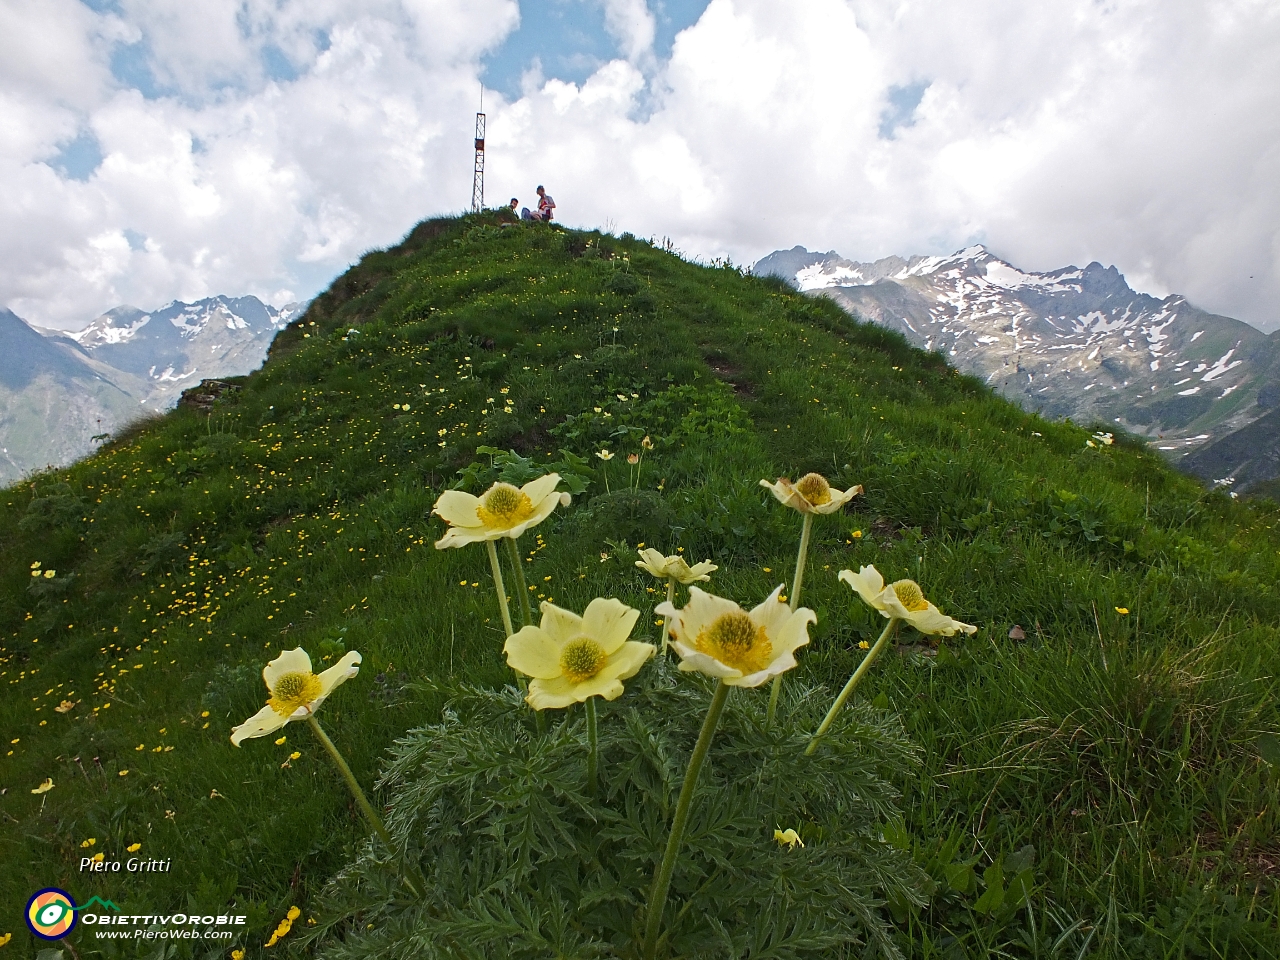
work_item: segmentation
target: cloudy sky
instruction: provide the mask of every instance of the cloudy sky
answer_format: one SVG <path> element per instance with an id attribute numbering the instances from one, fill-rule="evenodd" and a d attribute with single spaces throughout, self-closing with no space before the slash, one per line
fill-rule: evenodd
<path id="1" fill-rule="evenodd" d="M 33 322 L 73 329 L 120 302 L 151 309 L 171 300 L 251 293 L 276 304 L 313 295 L 366 250 L 396 242 L 419 218 L 466 209 L 470 202 L 472 126 L 483 81 L 488 119 L 488 202 L 533 201 L 536 184 L 546 184 L 565 223 L 670 239 L 688 255 L 748 264 L 774 249 L 799 244 L 864 260 L 892 254 L 943 253 L 977 241 L 1026 270 L 1098 261 L 1116 265 L 1139 290 L 1183 293 L 1197 305 L 1273 330 L 1280 322 L 1280 5 L 1268 0 L 404 0 L 0 0 L 0 303 Z"/>

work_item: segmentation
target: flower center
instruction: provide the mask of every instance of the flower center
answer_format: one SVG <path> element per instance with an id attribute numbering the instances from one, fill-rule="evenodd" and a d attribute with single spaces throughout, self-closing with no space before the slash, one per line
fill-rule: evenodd
<path id="1" fill-rule="evenodd" d="M 763 627 L 758 626 L 745 612 L 731 612 L 722 615 L 701 631 L 695 641 L 695 646 L 698 650 L 747 675 L 757 672 L 767 666 L 772 658 L 772 646 Z"/>
<path id="2" fill-rule="evenodd" d="M 580 684 L 595 677 L 605 665 L 606 657 L 603 649 L 593 638 L 582 636 L 569 641 L 563 648 L 560 659 L 560 666 L 566 678 L 573 684 Z"/>
<path id="3" fill-rule="evenodd" d="M 813 506 L 821 506 L 831 501 L 831 489 L 827 480 L 821 475 L 817 473 L 809 473 L 800 479 L 795 485 L 795 489 Z"/>
<path id="4" fill-rule="evenodd" d="M 267 704 L 282 717 L 290 717 L 297 709 L 310 705 L 322 692 L 322 684 L 318 676 L 310 672 L 294 672 L 285 674 L 278 678 Z"/>
<path id="5" fill-rule="evenodd" d="M 894 582 L 891 586 L 899 601 L 907 610 L 912 612 L 925 610 L 928 608 L 928 604 L 919 585 L 911 580 L 905 579 Z"/>
<path id="6" fill-rule="evenodd" d="M 481 523 L 490 528 L 512 527 L 532 517 L 535 512 L 531 499 L 524 492 L 508 483 L 499 482 L 489 490 L 477 508 L 477 516 Z"/>

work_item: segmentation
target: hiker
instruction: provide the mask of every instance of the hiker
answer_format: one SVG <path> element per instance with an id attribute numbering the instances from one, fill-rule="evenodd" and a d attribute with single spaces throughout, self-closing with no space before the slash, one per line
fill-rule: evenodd
<path id="1" fill-rule="evenodd" d="M 541 184 L 535 189 L 539 197 L 537 218 L 547 223 L 553 219 L 553 213 L 556 205 L 552 197 L 546 193 L 545 189 Z"/>
<path id="2" fill-rule="evenodd" d="M 514 214 L 518 206 L 518 198 L 512 197 L 509 203 L 509 207 L 510 211 Z"/>

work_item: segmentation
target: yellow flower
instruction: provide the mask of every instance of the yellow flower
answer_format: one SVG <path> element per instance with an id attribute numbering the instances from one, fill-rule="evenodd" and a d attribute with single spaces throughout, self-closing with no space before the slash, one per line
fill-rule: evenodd
<path id="1" fill-rule="evenodd" d="M 231 960 L 243 960 L 246 954 L 244 949 L 237 948 L 231 952 Z"/>
<path id="2" fill-rule="evenodd" d="M 978 627 L 960 622 L 942 614 L 935 606 L 926 600 L 920 587 L 913 580 L 900 580 L 886 587 L 881 575 L 874 566 L 863 566 L 856 574 L 850 570 L 841 570 L 837 577 L 849 585 L 862 599 L 885 617 L 903 620 L 920 632 L 926 634 L 951 636 L 958 632 L 974 634 Z"/>
<path id="3" fill-rule="evenodd" d="M 96 844 L 96 838 L 88 838 L 80 843 L 81 848 L 88 848 Z"/>
<path id="4" fill-rule="evenodd" d="M 690 587 L 690 600 L 682 610 L 664 602 L 655 609 L 656 614 L 671 618 L 671 645 L 682 659 L 680 670 L 700 672 L 721 679 L 728 686 L 755 687 L 797 665 L 793 652 L 810 641 L 806 629 L 818 619 L 812 610 L 802 607 L 793 612 L 780 599 L 781 585 L 763 602 L 748 613 L 734 602 L 707 593 L 695 586 Z"/>
<path id="5" fill-rule="evenodd" d="M 606 448 L 596 453 L 596 456 L 603 461 L 610 461 L 615 455 Z"/>
<path id="6" fill-rule="evenodd" d="M 794 484 L 786 478 L 779 478 L 775 484 L 761 479 L 760 485 L 770 490 L 778 501 L 802 513 L 829 514 L 841 509 L 849 500 L 863 492 L 863 488 L 858 484 L 844 491 L 833 489 L 822 475 L 810 472 Z"/>
<path id="7" fill-rule="evenodd" d="M 282 745 L 286 742 L 287 738 L 286 736 L 282 736 L 274 741 L 276 745 Z"/>
<path id="8" fill-rule="evenodd" d="M 137 842 L 130 845 L 126 848 L 127 852 L 132 853 L 138 852 L 141 848 L 141 843 Z"/>
<path id="9" fill-rule="evenodd" d="M 555 489 L 561 479 L 557 473 L 551 473 L 533 480 L 519 488 L 504 482 L 495 483 L 480 497 L 454 490 L 443 492 L 432 510 L 450 525 L 444 537 L 435 543 L 437 549 L 464 546 L 471 543 L 495 540 L 504 537 L 515 538 L 547 518 L 557 506 L 567 502 Z"/>
<path id="10" fill-rule="evenodd" d="M 631 678 L 656 651 L 652 645 L 628 640 L 640 612 L 612 598 L 597 598 L 590 602 L 582 616 L 545 601 L 541 604 L 542 618 L 538 626 L 528 625 L 507 639 L 504 649 L 508 664 L 517 671 L 532 677 L 526 701 L 535 709 L 562 708 L 597 695 L 611 701 L 623 693 L 622 680 Z"/>
<path id="11" fill-rule="evenodd" d="M 870 644 L 867 640 L 863 640 L 858 642 L 858 648 L 861 650 L 866 650 L 870 648 Z"/>
<path id="12" fill-rule="evenodd" d="M 1114 608 L 1116 612 L 1121 615 L 1125 615 L 1129 614 L 1129 609 L 1125 607 L 1120 607 L 1118 606 Z"/>
<path id="13" fill-rule="evenodd" d="M 293 719 L 303 719 L 311 715 L 337 686 L 356 675 L 362 659 L 358 652 L 350 651 L 336 664 L 318 675 L 312 673 L 310 657 L 300 648 L 284 651 L 264 668 L 263 676 L 271 696 L 266 706 L 242 724 L 233 728 L 231 742 L 238 747 L 244 739 L 264 736 L 276 732 Z"/>
<path id="14" fill-rule="evenodd" d="M 0 936 L 0 948 L 8 944 L 12 938 L 12 933 L 6 933 L 2 936 Z"/>
<path id="15" fill-rule="evenodd" d="M 30 793 L 37 795 L 45 793 L 54 788 L 55 785 L 51 778 L 46 778 L 38 787 L 31 790 Z"/>
<path id="16" fill-rule="evenodd" d="M 43 574 L 44 578 L 48 579 L 52 578 L 56 576 L 56 570 L 50 569 L 46 569 Z"/>
<path id="17" fill-rule="evenodd" d="M 794 849 L 797 844 L 802 848 L 805 846 L 802 840 L 798 834 L 794 829 L 788 828 L 787 830 L 775 829 L 774 834 L 774 839 L 780 845 L 787 845 L 790 849 Z"/>
<path id="18" fill-rule="evenodd" d="M 676 555 L 664 556 L 656 549 L 648 548 L 640 551 L 641 560 L 636 561 L 635 565 L 660 579 L 674 579 L 686 586 L 696 582 L 710 580 L 709 574 L 717 570 L 718 566 L 709 561 L 702 561 L 690 567 L 682 556 Z"/>
<path id="19" fill-rule="evenodd" d="M 58 706 L 54 708 L 56 712 L 65 714 L 76 706 L 76 702 L 69 700 L 63 700 Z"/>

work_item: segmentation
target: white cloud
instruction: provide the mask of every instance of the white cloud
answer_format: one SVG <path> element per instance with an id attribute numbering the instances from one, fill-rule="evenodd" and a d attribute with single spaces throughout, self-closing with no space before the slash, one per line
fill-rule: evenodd
<path id="1" fill-rule="evenodd" d="M 671 237 L 683 250 L 745 262 L 795 242 L 859 258 L 950 250 L 979 239 L 1020 267 L 1042 269 L 1096 259 L 1115 264 L 1137 284 L 1272 328 L 1280 320 L 1280 103 L 1280 8 L 1265 0 L 1059 0 L 915 4 L 841 0 L 712 0 L 699 22 L 678 36 L 668 62 L 653 60 L 654 17 L 644 0 L 598 0 L 620 54 L 579 86 L 529 71 L 519 100 L 488 103 L 488 197 L 531 199 L 533 185 L 545 182 L 566 222 Z M 470 199 L 470 139 L 481 58 L 516 27 L 515 0 L 248 0 L 244 2 L 121 0 L 119 15 L 97 14 L 70 0 L 14 0 L 0 8 L 0 174 L 7 187 L 0 195 L 0 302 L 40 323 L 74 325 L 121 301 L 143 306 L 216 293 L 302 294 L 316 271 L 337 271 L 365 249 L 393 242 L 421 217 L 463 209 Z M 91 129 L 105 158 L 87 181 L 68 180 L 46 165 L 62 144 Z M 166 96 L 148 100 L 111 78 L 107 58 L 132 41 Z"/>

